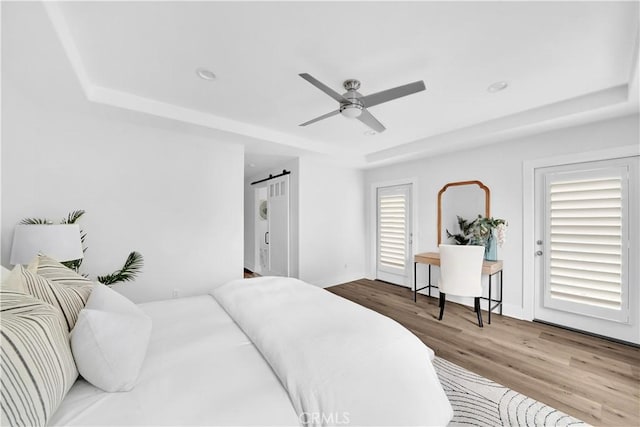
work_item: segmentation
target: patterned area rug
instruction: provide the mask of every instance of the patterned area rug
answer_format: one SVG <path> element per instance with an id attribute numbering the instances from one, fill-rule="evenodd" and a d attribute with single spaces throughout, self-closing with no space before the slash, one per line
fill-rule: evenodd
<path id="1" fill-rule="evenodd" d="M 589 426 L 583 422 L 553 408 L 458 366 L 441 358 L 436 357 L 433 363 L 442 385 L 450 401 L 454 411 L 454 416 L 449 426 L 455 426 L 470 425 L 481 426 Z"/>

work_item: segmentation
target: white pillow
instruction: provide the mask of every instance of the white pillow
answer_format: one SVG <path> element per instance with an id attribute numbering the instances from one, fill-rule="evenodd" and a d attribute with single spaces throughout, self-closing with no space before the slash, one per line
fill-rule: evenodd
<path id="1" fill-rule="evenodd" d="M 125 314 L 140 314 L 146 316 L 146 315 L 137 305 L 121 294 L 113 290 L 106 285 L 99 282 L 95 282 L 93 292 L 86 303 L 85 308 L 88 309 L 120 313 Z"/>
<path id="2" fill-rule="evenodd" d="M 0 265 L 0 279 L 3 283 L 4 281 L 4 280 L 8 278 L 11 273 L 11 270 L 6 268 L 5 267 Z"/>
<path id="3" fill-rule="evenodd" d="M 125 297 L 102 284 L 96 283 L 85 308 L 80 312 L 74 328 L 71 333 L 71 347 L 79 373 L 90 383 L 106 392 L 130 391 L 135 385 L 147 351 L 152 325 L 151 318 Z"/>
<path id="4" fill-rule="evenodd" d="M 23 268 L 22 269 L 22 265 L 18 264 L 10 271 L 2 267 L 2 273 L 0 286 L 3 290 L 7 290 L 24 293 L 27 293 L 24 284 L 21 273 Z"/>

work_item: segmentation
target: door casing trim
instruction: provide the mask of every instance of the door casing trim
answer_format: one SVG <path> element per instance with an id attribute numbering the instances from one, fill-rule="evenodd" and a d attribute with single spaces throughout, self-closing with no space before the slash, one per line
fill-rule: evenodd
<path id="1" fill-rule="evenodd" d="M 609 149 L 554 156 L 546 158 L 524 161 L 522 167 L 523 190 L 522 211 L 523 215 L 522 222 L 523 226 L 522 247 L 522 280 L 523 288 L 522 297 L 523 319 L 533 321 L 534 317 L 535 297 L 535 227 L 535 170 L 539 168 L 613 159 L 636 156 L 640 155 L 640 147 L 636 145 L 627 145 Z"/>
<path id="2" fill-rule="evenodd" d="M 372 280 L 376 280 L 377 262 L 377 189 L 383 187 L 388 187 L 402 185 L 411 185 L 411 198 L 412 232 L 413 236 L 410 248 L 411 251 L 410 260 L 412 260 L 419 236 L 418 231 L 417 213 L 418 211 L 416 194 L 417 196 L 418 181 L 417 177 L 407 178 L 387 181 L 375 182 L 370 184 L 370 194 L 368 214 L 369 255 L 368 279 Z M 409 284 L 413 283 L 413 268 L 409 268 Z"/>

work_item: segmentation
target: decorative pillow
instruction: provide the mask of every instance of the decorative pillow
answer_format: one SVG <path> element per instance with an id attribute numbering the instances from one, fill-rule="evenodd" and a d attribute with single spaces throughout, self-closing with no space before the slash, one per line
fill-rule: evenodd
<path id="1" fill-rule="evenodd" d="M 28 270 L 59 284 L 77 286 L 92 285 L 92 281 L 80 275 L 54 259 L 43 254 L 39 254 L 27 267 Z"/>
<path id="2" fill-rule="evenodd" d="M 78 376 L 70 348 L 67 327 L 58 310 L 46 303 L 23 293 L 3 290 L 0 293 L 0 309 L 2 320 L 0 327 L 2 338 L 0 342 L 2 366 L 1 384 L 2 392 L 2 425 L 21 425 L 44 426 L 55 411 Z"/>
<path id="3" fill-rule="evenodd" d="M 146 316 L 146 315 L 138 306 L 123 295 L 111 289 L 110 287 L 99 282 L 96 282 L 93 289 L 92 295 L 87 302 L 85 308 L 88 309 L 127 314 L 136 314 Z"/>
<path id="4" fill-rule="evenodd" d="M 71 347 L 79 372 L 88 382 L 101 389 L 108 392 L 129 391 L 134 387 L 145 358 L 152 327 L 152 320 L 140 308 L 123 296 L 102 284 L 96 283 L 85 309 L 80 312 L 77 323 L 71 334 Z"/>
<path id="5" fill-rule="evenodd" d="M 83 309 L 91 293 L 92 285 L 72 286 L 66 286 L 49 280 L 24 268 L 20 265 L 16 265 L 12 274 L 20 284 L 24 292 L 52 305 L 61 311 L 66 322 L 69 331 L 74 327 L 80 310 Z"/>
<path id="6" fill-rule="evenodd" d="M 0 285 L 2 290 L 10 290 L 18 292 L 26 293 L 21 275 L 21 270 L 16 266 L 6 277 L 4 271 L 3 274 L 1 285 Z"/>
<path id="7" fill-rule="evenodd" d="M 3 281 L 8 278 L 11 272 L 11 270 L 6 268 L 5 267 L 0 265 L 0 279 Z"/>

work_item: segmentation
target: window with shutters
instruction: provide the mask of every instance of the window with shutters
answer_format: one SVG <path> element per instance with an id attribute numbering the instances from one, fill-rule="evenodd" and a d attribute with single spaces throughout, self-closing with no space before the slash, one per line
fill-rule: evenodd
<path id="1" fill-rule="evenodd" d="M 585 315 L 623 322 L 628 320 L 627 250 L 628 246 L 628 205 L 627 200 L 628 172 L 627 167 L 615 167 L 588 170 L 552 173 L 546 176 L 546 257 L 547 273 L 544 300 L 545 306 Z"/>

